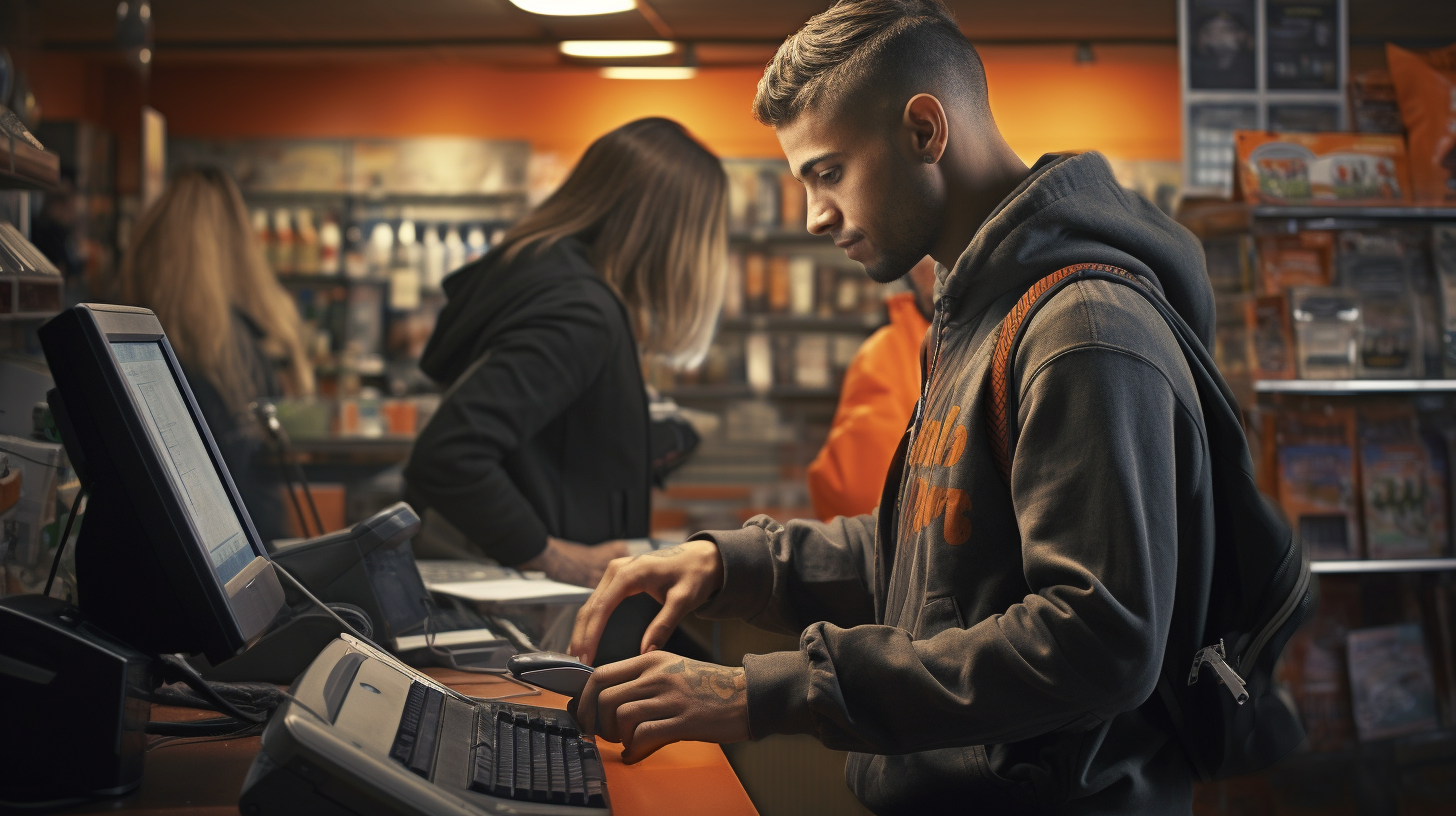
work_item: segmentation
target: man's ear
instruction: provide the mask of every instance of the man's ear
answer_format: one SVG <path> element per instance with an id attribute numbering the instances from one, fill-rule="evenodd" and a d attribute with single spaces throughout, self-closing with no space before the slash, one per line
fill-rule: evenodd
<path id="1" fill-rule="evenodd" d="M 948 136 L 948 119 L 944 108 L 937 98 L 929 94 L 922 93 L 914 96 L 906 104 L 902 118 L 902 127 L 909 142 L 909 149 L 916 160 L 931 163 L 938 162 L 945 152 Z"/>

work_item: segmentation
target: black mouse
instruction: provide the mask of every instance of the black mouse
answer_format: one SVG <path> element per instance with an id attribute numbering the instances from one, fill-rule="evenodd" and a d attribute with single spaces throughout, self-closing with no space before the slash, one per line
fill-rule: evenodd
<path id="1" fill-rule="evenodd" d="M 514 655 L 508 659 L 507 667 L 515 678 L 551 691 L 572 697 L 579 697 L 592 671 L 592 667 L 568 655 L 552 652 L 535 652 Z"/>

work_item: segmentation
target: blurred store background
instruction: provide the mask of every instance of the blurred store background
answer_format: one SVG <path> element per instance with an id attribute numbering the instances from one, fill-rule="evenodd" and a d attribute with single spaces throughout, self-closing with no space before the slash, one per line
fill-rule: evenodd
<path id="1" fill-rule="evenodd" d="M 232 4 L 178 0 L 0 0 L 0 102 L 36 140 L 0 132 L 0 428 L 10 452 L 0 475 L 0 501 L 12 474 L 50 489 L 0 507 L 5 526 L 3 593 L 34 589 L 75 487 L 33 407 L 49 386 L 34 329 L 115 266 L 137 217 L 174 169 L 201 163 L 225 167 L 239 183 L 268 257 L 305 318 L 320 396 L 276 406 L 328 528 L 341 527 L 401 498 L 400 466 L 440 397 L 416 364 L 444 301 L 442 279 L 489 249 L 512 222 L 554 190 L 591 139 L 643 115 L 672 116 L 725 159 L 730 178 L 732 273 L 716 342 L 701 369 L 684 374 L 651 367 L 650 385 L 703 418 L 703 445 L 654 497 L 654 534 L 671 538 L 769 513 L 780 519 L 813 516 L 804 476 L 832 421 L 845 368 L 864 339 L 886 322 L 884 300 L 903 284 L 874 285 L 825 238 L 804 231 L 805 202 L 771 132 L 748 113 L 762 67 L 782 39 L 826 3 L 813 0 L 640 0 L 626 13 L 545 18 L 504 0 L 258 0 Z M 1450 813 L 1456 806 L 1456 587 L 1451 546 L 1452 440 L 1456 438 L 1456 201 L 1377 191 L 1342 208 L 1257 175 L 1260 158 L 1242 153 L 1234 131 L 1388 134 L 1411 175 L 1419 164 L 1387 62 L 1387 43 L 1418 52 L 1456 42 L 1456 3 L 1413 0 L 1147 0 L 949 3 L 986 63 L 993 113 L 1012 146 L 1028 164 L 1045 151 L 1099 149 L 1122 180 L 1202 236 L 1220 301 L 1219 364 L 1243 403 L 1268 492 L 1326 544 L 1325 610 L 1291 650 L 1285 675 L 1311 733 L 1311 749 L 1275 773 L 1201 788 L 1198 813 Z M 1345 639 L 1355 630 L 1414 625 L 1425 648 L 1430 710 L 1390 732 L 1358 728 Z M 762 813 L 856 813 L 839 777 L 842 758 L 805 738 L 780 738 L 726 749 Z M 1424 510 L 1402 518 L 1404 537 L 1381 534 L 1377 483 L 1384 444 L 1415 453 Z M 728 625 L 713 638 L 724 661 L 796 643 Z M 1340 461 L 1330 499 L 1292 476 L 1312 444 Z M 572 41 L 654 41 L 657 56 L 600 58 L 563 53 Z M 1335 338 L 1346 367 L 1315 370 L 1305 347 Z M 1368 317 L 1356 336 L 1337 334 L 1351 307 Z M 1354 147 L 1295 141 L 1314 156 Z M 1235 183 L 1242 165 L 1257 189 Z M 1380 336 L 1380 349 L 1350 346 Z"/>

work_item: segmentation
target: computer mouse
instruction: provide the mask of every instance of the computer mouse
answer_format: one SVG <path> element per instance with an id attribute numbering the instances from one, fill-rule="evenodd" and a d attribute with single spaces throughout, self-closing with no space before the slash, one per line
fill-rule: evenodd
<path id="1" fill-rule="evenodd" d="M 514 655 L 507 661 L 507 667 L 515 678 L 551 691 L 572 697 L 579 697 L 592 671 L 592 667 L 568 655 L 551 652 L 535 652 Z"/>

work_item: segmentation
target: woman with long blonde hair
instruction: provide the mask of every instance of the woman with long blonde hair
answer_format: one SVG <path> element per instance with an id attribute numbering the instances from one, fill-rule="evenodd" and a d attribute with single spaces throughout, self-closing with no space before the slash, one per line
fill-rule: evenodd
<path id="1" fill-rule="evenodd" d="M 701 362 L 715 329 L 726 277 L 726 177 L 719 160 L 674 121 L 652 117 L 627 124 L 594 141 L 558 191 L 514 226 L 489 254 L 446 279 L 447 303 L 420 363 L 423 370 L 447 389 L 441 406 L 417 440 L 406 470 L 407 498 L 426 519 L 426 529 L 446 521 L 454 543 L 449 554 L 542 570 L 555 579 L 594 587 L 611 559 L 627 554 L 622 539 L 646 538 L 650 520 L 649 408 L 641 370 L 646 354 L 683 367 Z M 624 607 L 610 630 L 603 661 L 637 654 L 638 641 L 659 607 L 643 595 L 636 606 Z"/>
<path id="2" fill-rule="evenodd" d="M 280 484 L 263 469 L 259 460 L 262 441 L 247 406 L 256 400 L 285 393 L 304 396 L 313 393 L 313 372 L 306 353 L 302 324 L 293 300 L 267 264 L 248 219 L 241 193 L 227 175 L 215 167 L 181 170 L 138 222 L 117 274 L 103 285 L 102 295 L 114 301 L 151 309 L 161 322 L 258 532 L 267 541 L 285 535 Z"/>

